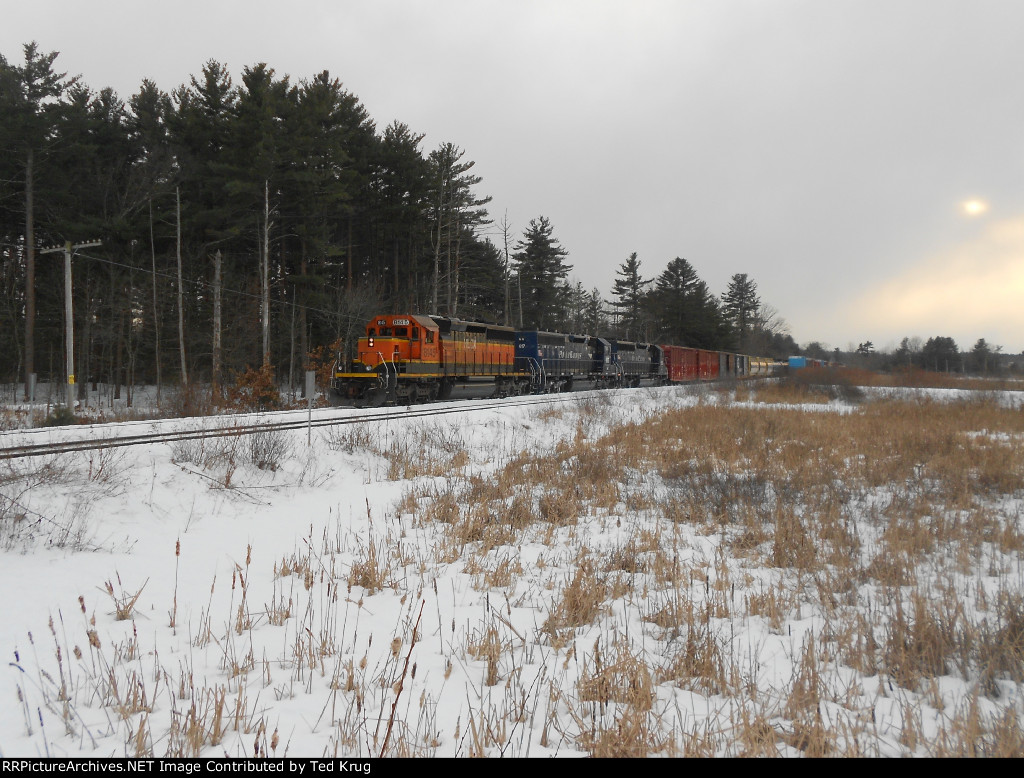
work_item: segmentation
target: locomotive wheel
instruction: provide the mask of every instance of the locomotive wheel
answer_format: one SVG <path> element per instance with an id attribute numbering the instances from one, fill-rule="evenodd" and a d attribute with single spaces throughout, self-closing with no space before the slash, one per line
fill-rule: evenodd
<path id="1" fill-rule="evenodd" d="M 387 393 L 385 389 L 381 388 L 374 388 L 366 391 L 361 402 L 361 407 L 367 407 L 372 408 L 381 407 L 385 402 L 387 398 Z"/>

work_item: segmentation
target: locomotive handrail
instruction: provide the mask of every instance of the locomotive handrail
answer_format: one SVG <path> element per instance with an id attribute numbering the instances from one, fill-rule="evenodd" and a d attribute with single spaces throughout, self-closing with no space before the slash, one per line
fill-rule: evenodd
<path id="1" fill-rule="evenodd" d="M 527 359 L 530 367 L 534 385 L 537 389 L 542 390 L 546 384 L 546 375 L 543 364 L 534 357 L 528 357 Z"/>
<path id="2" fill-rule="evenodd" d="M 376 353 L 380 360 L 380 364 L 384 369 L 384 385 L 382 388 L 386 389 L 388 381 L 388 371 L 387 362 L 382 352 L 378 350 Z"/>
<path id="3" fill-rule="evenodd" d="M 398 388 L 398 369 L 397 364 L 394 359 L 394 355 L 392 353 L 390 363 L 379 350 L 377 353 L 381 360 L 381 364 L 384 368 L 384 375 L 385 377 L 383 389 L 386 396 Z"/>

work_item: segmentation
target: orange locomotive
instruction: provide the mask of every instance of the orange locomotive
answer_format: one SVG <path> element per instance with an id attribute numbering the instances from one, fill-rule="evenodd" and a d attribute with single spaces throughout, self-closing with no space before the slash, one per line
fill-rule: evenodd
<path id="1" fill-rule="evenodd" d="M 342 370 L 341 360 L 335 364 L 332 382 L 334 396 L 365 405 L 380 405 L 386 402 L 412 403 L 448 399 L 456 383 L 494 383 L 496 395 L 518 394 L 529 390 L 531 374 L 515 369 L 515 332 L 514 328 L 442 317 L 401 314 L 376 316 L 367 326 L 366 335 L 358 340 L 357 355 L 347 370 Z"/>
<path id="2" fill-rule="evenodd" d="M 359 405 L 408 404 L 448 399 L 457 384 L 472 392 L 501 396 L 564 390 L 589 383 L 593 388 L 671 384 L 772 375 L 776 368 L 771 360 L 734 353 L 667 345 L 643 344 L 596 337 L 530 330 L 520 331 L 511 327 L 436 316 L 403 314 L 375 316 L 367 325 L 365 336 L 358 339 L 356 357 L 343 367 L 341 358 L 334 364 L 331 398 Z"/>

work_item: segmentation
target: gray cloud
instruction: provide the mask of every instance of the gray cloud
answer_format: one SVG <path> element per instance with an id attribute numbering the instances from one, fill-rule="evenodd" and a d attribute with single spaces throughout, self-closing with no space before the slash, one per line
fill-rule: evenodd
<path id="1" fill-rule="evenodd" d="M 869 339 L 882 346 L 907 336 L 951 335 L 966 349 L 980 336 L 1013 352 L 1024 350 L 1024 332 L 1010 310 L 965 299 L 956 316 L 885 317 L 849 312 L 852 304 L 899 283 L 949 277 L 943 257 L 987 250 L 986 230 L 1024 214 L 1024 92 L 1019 87 L 1024 70 L 1024 5 L 1016 0 L 710 0 L 542 2 L 475 0 L 340 2 L 180 2 L 172 6 L 121 1 L 92 4 L 43 0 L 8 12 L 0 50 L 12 60 L 29 39 L 62 54 L 57 63 L 95 87 L 112 86 L 126 99 L 145 76 L 170 92 L 214 57 L 236 72 L 261 60 L 297 80 L 327 69 L 363 100 L 380 129 L 396 119 L 425 134 L 426 150 L 450 140 L 474 160 L 496 220 L 506 214 L 518 232 L 535 216 L 549 216 L 580 281 L 609 295 L 617 267 L 635 250 L 647 275 L 656 275 L 675 255 L 687 257 L 716 293 L 739 271 L 753 276 L 761 294 L 789 323 L 797 341 L 819 340 L 839 347 Z M 1000 243 L 997 260 L 1011 278 L 1024 277 L 1024 245 Z M 971 196 L 985 199 L 991 210 L 968 220 L 958 206 Z"/>

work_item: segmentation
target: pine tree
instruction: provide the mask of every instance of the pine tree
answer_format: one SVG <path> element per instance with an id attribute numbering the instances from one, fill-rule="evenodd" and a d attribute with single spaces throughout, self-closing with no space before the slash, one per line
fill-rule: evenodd
<path id="1" fill-rule="evenodd" d="M 73 263 L 76 324 L 74 330 L 81 343 L 75 347 L 78 375 L 100 377 L 113 388 L 112 399 L 122 399 L 122 386 L 127 386 L 129 404 L 139 341 L 131 320 L 144 302 L 141 274 L 134 270 L 141 236 L 135 224 L 144 211 L 149 195 L 146 181 L 135 173 L 144 151 L 132 135 L 128 108 L 109 87 L 96 94 L 79 83 L 70 89 L 56 133 L 55 159 L 64 182 L 63 193 L 49 200 L 51 227 L 65 236 L 79 236 L 102 239 L 103 247 L 90 250 L 87 255 L 103 254 L 123 259 L 117 263 L 97 263 L 87 256 L 84 261 Z M 85 381 L 78 381 L 78 397 L 85 400 L 89 384 Z"/>
<path id="2" fill-rule="evenodd" d="M 4 205 L 20 215 L 23 231 L 20 236 L 25 248 L 25 273 L 24 296 L 25 318 L 23 362 L 26 400 L 29 393 L 29 376 L 35 372 L 36 277 L 35 250 L 38 240 L 36 232 L 36 203 L 45 187 L 49 172 L 46 168 L 54 137 L 56 124 L 63 106 L 65 93 L 77 80 L 54 70 L 54 64 L 59 52 L 41 53 L 36 42 L 23 45 L 24 65 L 10 66 L 5 59 L 0 64 L 0 124 L 5 140 L 0 146 L 6 167 L 12 175 L 4 179 L 17 182 L 20 204 Z"/>
<path id="3" fill-rule="evenodd" d="M 756 324 L 758 311 L 760 307 L 760 300 L 756 292 L 757 284 L 744 273 L 733 275 L 726 292 L 722 294 L 722 309 L 725 316 L 735 329 L 737 336 L 736 346 L 742 351 L 749 350 L 751 331 Z"/>
<path id="4" fill-rule="evenodd" d="M 922 362 L 925 368 L 937 372 L 956 372 L 961 365 L 962 359 L 957 345 L 952 337 L 937 336 L 928 339 L 921 351 Z"/>
<path id="5" fill-rule="evenodd" d="M 637 258 L 637 253 L 633 252 L 619 268 L 613 287 L 613 294 L 617 299 L 612 302 L 618 323 L 618 328 L 625 339 L 638 337 L 643 325 L 643 306 L 646 287 L 652 283 L 653 279 L 644 280 L 640 273 L 640 262 Z"/>
<path id="6" fill-rule="evenodd" d="M 461 261 L 458 308 L 460 317 L 472 320 L 495 321 L 497 312 L 503 309 L 504 283 L 503 254 L 489 239 L 481 239 L 471 230 L 464 228 L 460 251 Z"/>
<path id="7" fill-rule="evenodd" d="M 892 353 L 892 366 L 895 368 L 908 368 L 913 365 L 916 354 L 916 349 L 912 347 L 911 341 L 909 337 L 904 337 L 901 341 L 900 346 Z"/>
<path id="8" fill-rule="evenodd" d="M 350 229 L 357 201 L 373 207 L 361 193 L 370 190 L 369 177 L 375 144 L 374 125 L 362 103 L 324 70 L 311 79 L 303 80 L 289 96 L 295 103 L 284 129 L 284 168 L 281 172 L 282 227 L 283 239 L 292 247 L 285 257 L 288 287 L 292 295 L 293 313 L 297 307 L 298 344 L 292 344 L 291 354 L 297 349 L 302 369 L 307 368 L 307 356 L 314 344 L 328 344 L 351 334 L 343 291 L 353 289 L 357 274 Z"/>
<path id="9" fill-rule="evenodd" d="M 370 189 L 372 208 L 378 226 L 374 231 L 378 236 L 382 264 L 390 261 L 392 272 L 384 275 L 393 279 L 393 293 L 398 307 L 404 310 L 426 306 L 426 300 L 416 298 L 426 287 L 425 280 L 433 276 L 424 263 L 432 254 L 426 250 L 429 242 L 425 216 L 428 205 L 431 170 L 419 147 L 424 135 L 412 132 L 406 124 L 395 121 L 386 128 L 379 143 L 373 164 Z"/>
<path id="10" fill-rule="evenodd" d="M 722 348 L 728 341 L 729 329 L 718 302 L 687 260 L 678 257 L 671 261 L 655 281 L 655 286 L 647 300 L 658 336 L 663 341 L 699 348 L 715 349 Z"/>
<path id="11" fill-rule="evenodd" d="M 138 92 L 129 100 L 128 132 L 136 149 L 137 159 L 132 171 L 140 188 L 139 195 L 145 198 L 144 215 L 141 224 L 136 225 L 140 243 L 149 258 L 149 284 L 151 295 L 147 305 L 142 305 L 144 336 L 151 335 L 152 364 L 146 351 L 150 346 L 150 342 L 143 344 L 144 353 L 139 361 L 141 374 L 146 376 L 148 365 L 154 366 L 149 378 L 156 381 L 158 403 L 160 402 L 163 382 L 161 344 L 161 290 L 169 291 L 157 268 L 156 222 L 168 223 L 171 219 L 170 213 L 174 160 L 170 148 L 167 131 L 167 118 L 172 109 L 169 96 L 163 92 L 151 80 L 143 80 Z"/>
<path id="12" fill-rule="evenodd" d="M 559 323 L 564 305 L 565 287 L 564 282 L 572 266 L 566 264 L 564 260 L 568 253 L 553 236 L 553 228 L 547 217 L 541 216 L 531 221 L 521 240 L 516 245 L 515 261 L 522 303 L 522 317 L 521 326 L 528 329 L 552 329 Z"/>
<path id="13" fill-rule="evenodd" d="M 487 211 L 481 207 L 491 201 L 490 197 L 476 198 L 470 190 L 481 181 L 480 177 L 468 174 L 475 162 L 461 162 L 465 152 L 453 144 L 445 142 L 429 156 L 434 184 L 431 200 L 434 207 L 432 220 L 434 260 L 431 287 L 431 311 L 438 311 L 439 298 L 443 287 L 444 311 L 449 316 L 457 315 L 458 288 L 460 283 L 461 243 L 464 229 L 471 229 L 488 223 Z"/>
<path id="14" fill-rule="evenodd" d="M 590 334 L 609 332 L 609 322 L 604 299 L 599 289 L 595 287 L 590 292 L 586 302 L 583 332 Z"/>
<path id="15" fill-rule="evenodd" d="M 987 342 L 985 338 L 979 338 L 974 345 L 971 352 L 971 369 L 976 373 L 982 375 L 987 375 L 992 371 L 995 360 L 995 356 L 1002 351 L 1002 346 L 991 347 Z"/>
<path id="16" fill-rule="evenodd" d="M 565 298 L 565 307 L 562 318 L 564 328 L 574 333 L 581 333 L 586 331 L 586 316 L 590 300 L 590 296 L 580 280 L 576 280 L 574 284 L 567 287 Z"/>
<path id="17" fill-rule="evenodd" d="M 211 59 L 203 66 L 201 78 L 192 77 L 189 86 L 179 87 L 173 94 L 175 108 L 168 116 L 169 139 L 179 167 L 175 196 L 176 208 L 181 210 L 174 216 L 181 229 L 181 240 L 177 248 L 181 278 L 177 291 L 179 357 L 182 382 L 186 384 L 190 371 L 188 353 L 207 351 L 207 339 L 198 337 L 205 328 L 190 325 L 190 319 L 201 317 L 206 320 L 208 298 L 189 298 L 183 287 L 187 279 L 204 283 L 214 268 L 215 251 L 245 232 L 249 239 L 239 250 L 250 262 L 225 262 L 225 286 L 236 286 L 244 283 L 233 278 L 230 272 L 236 264 L 241 264 L 243 278 L 246 274 L 245 264 L 251 264 L 254 277 L 259 266 L 248 252 L 256 253 L 253 231 L 257 226 L 257 215 L 253 212 L 246 213 L 246 205 L 255 210 L 256 195 L 252 186 L 247 189 L 248 203 L 244 204 L 240 192 L 245 188 L 236 180 L 238 151 L 234 145 L 239 127 L 237 121 L 238 95 L 226 66 Z M 244 326 L 239 329 L 245 336 L 234 340 L 243 352 L 242 365 L 251 360 L 261 341 L 258 330 L 247 330 Z M 238 316 L 254 323 L 258 319 L 246 315 L 251 309 L 246 305 L 237 311 Z"/>

